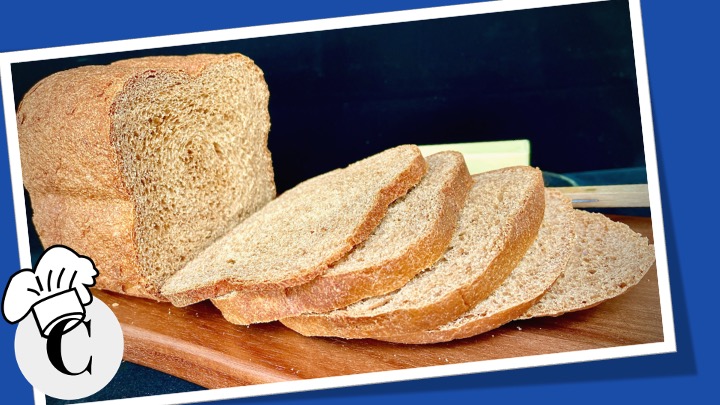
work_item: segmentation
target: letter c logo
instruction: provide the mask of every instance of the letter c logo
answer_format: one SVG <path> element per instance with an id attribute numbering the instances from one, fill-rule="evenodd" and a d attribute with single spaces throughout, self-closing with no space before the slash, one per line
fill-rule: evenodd
<path id="1" fill-rule="evenodd" d="M 66 319 L 61 321 L 54 326 L 49 334 L 46 347 L 48 358 L 53 366 L 59 371 L 64 374 L 73 376 L 75 375 L 79 375 L 87 371 L 89 375 L 92 374 L 92 357 L 91 355 L 85 368 L 79 372 L 71 372 L 65 365 L 62 355 L 62 339 L 65 334 L 78 326 L 76 325 L 68 331 L 64 330 L 68 323 L 74 321 L 73 319 Z M 79 322 L 86 327 L 88 339 L 91 337 L 91 319 L 86 322 Z"/>

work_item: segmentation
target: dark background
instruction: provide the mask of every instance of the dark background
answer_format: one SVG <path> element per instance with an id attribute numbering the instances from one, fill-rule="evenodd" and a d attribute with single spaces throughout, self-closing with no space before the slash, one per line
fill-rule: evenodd
<path id="1" fill-rule="evenodd" d="M 533 165 L 550 172 L 565 173 L 645 166 L 628 6 L 627 1 L 597 3 L 280 36 L 85 57 L 14 64 L 12 70 L 16 104 L 34 83 L 54 72 L 86 64 L 106 64 L 116 60 L 147 55 L 239 52 L 251 57 L 264 72 L 270 91 L 271 130 L 268 145 L 273 155 L 278 191 L 282 191 L 305 179 L 352 162 L 392 146 L 405 143 L 426 144 L 529 138 Z"/>

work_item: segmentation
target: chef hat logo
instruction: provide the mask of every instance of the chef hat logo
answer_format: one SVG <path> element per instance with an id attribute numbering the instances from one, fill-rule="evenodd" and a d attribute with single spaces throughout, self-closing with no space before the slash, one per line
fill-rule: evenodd
<path id="1" fill-rule="evenodd" d="M 32 313 L 41 334 L 47 338 L 54 327 L 61 323 L 65 324 L 63 332 L 68 332 L 82 322 L 85 317 L 85 307 L 91 303 L 93 298 L 88 288 L 94 285 L 98 272 L 92 260 L 75 252 L 67 247 L 58 245 L 47 249 L 39 259 L 34 270 L 24 269 L 17 272 L 9 280 L 3 297 L 2 312 L 5 319 L 10 323 L 17 323 Z"/>

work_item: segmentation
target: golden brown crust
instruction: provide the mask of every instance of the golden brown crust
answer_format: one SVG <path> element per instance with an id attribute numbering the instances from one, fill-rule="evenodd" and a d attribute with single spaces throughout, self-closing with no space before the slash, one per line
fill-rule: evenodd
<path id="1" fill-rule="evenodd" d="M 354 246 L 364 241 L 373 232 L 384 216 L 390 204 L 418 183 L 427 170 L 427 165 L 419 150 L 416 155 L 404 170 L 399 173 L 395 179 L 378 193 L 371 209 L 340 248 L 324 257 L 320 265 L 295 274 L 293 278 L 285 279 L 280 283 L 257 283 L 251 284 L 243 283 L 242 280 L 223 279 L 211 284 L 196 286 L 192 289 L 185 289 L 169 290 L 167 283 L 163 290 L 164 295 L 174 306 L 186 306 L 203 300 L 215 298 L 235 292 L 261 292 L 282 291 L 286 288 L 295 286 L 309 282 L 325 272 L 329 265 L 339 260 L 350 252 Z M 261 301 L 255 303 L 262 305 Z"/>
<path id="2" fill-rule="evenodd" d="M 52 75 L 34 86 L 19 105 L 17 116 L 23 178 L 33 206 L 33 221 L 43 246 L 63 244 L 93 259 L 100 273 L 96 287 L 147 297 L 155 296 L 141 287 L 133 229 L 134 221 L 134 208 L 119 169 L 119 159 L 110 138 L 111 120 L 109 112 L 112 103 L 130 72 L 109 69 L 97 66 L 88 66 Z M 122 246 L 121 254 L 115 255 L 118 245 Z"/>
<path id="3" fill-rule="evenodd" d="M 308 314 L 282 319 L 282 323 L 301 334 L 308 336 L 334 336 L 355 339 L 399 335 L 415 331 L 421 331 L 437 327 L 455 319 L 468 310 L 498 287 L 516 266 L 534 240 L 543 218 L 544 208 L 544 186 L 538 170 L 537 180 L 533 182 L 531 190 L 523 201 L 521 210 L 506 224 L 507 237 L 500 242 L 501 248 L 485 271 L 470 284 L 461 286 L 443 297 L 417 308 L 403 307 L 379 314 L 346 316 L 331 313 L 319 314 Z"/>
<path id="4" fill-rule="evenodd" d="M 123 175 L 121 159 L 113 141 L 112 124 L 113 105 L 131 81 L 152 69 L 165 69 L 197 75 L 208 66 L 230 58 L 248 58 L 237 55 L 195 55 L 188 57 L 152 57 L 119 62 L 106 66 L 87 66 L 56 73 L 40 81 L 25 95 L 18 108 L 17 119 L 23 178 L 24 184 L 29 193 L 34 210 L 33 220 L 43 245 L 64 244 L 93 259 L 100 272 L 97 282 L 97 287 L 132 295 L 164 300 L 159 294 L 158 287 L 145 282 L 139 263 L 139 255 L 135 229 L 136 207 Z"/>
<path id="5" fill-rule="evenodd" d="M 34 192 L 82 196 L 89 198 L 129 198 L 129 193 L 123 182 L 117 155 L 110 139 L 111 120 L 109 114 L 110 106 L 126 79 L 128 72 L 112 70 L 99 66 L 89 66 L 67 71 L 59 72 L 39 82 L 25 96 L 18 107 L 17 118 L 24 185 L 33 197 Z"/>
<path id="6" fill-rule="evenodd" d="M 451 178 L 440 191 L 439 201 L 439 216 L 429 232 L 415 244 L 409 247 L 400 254 L 356 271 L 336 274 L 325 274 L 301 285 L 280 290 L 237 292 L 211 300 L 213 304 L 220 309 L 224 317 L 232 323 L 244 325 L 260 322 L 267 322 L 309 312 L 324 312 L 349 305 L 367 297 L 384 294 L 399 288 L 420 271 L 428 267 L 440 257 L 447 247 L 455 230 L 455 226 L 469 189 L 472 185 L 472 180 L 463 161 L 454 168 Z"/>
<path id="7" fill-rule="evenodd" d="M 478 335 L 497 328 L 505 324 L 521 315 L 528 309 L 543 297 L 539 296 L 532 300 L 496 313 L 472 323 L 472 325 L 460 328 L 448 329 L 437 329 L 394 336 L 388 336 L 378 337 L 379 340 L 396 343 L 409 344 L 431 344 L 466 338 Z"/>
<path id="8" fill-rule="evenodd" d="M 43 243 L 47 246 L 63 243 L 79 252 L 94 252 L 92 258 L 102 277 L 98 278 L 96 287 L 102 289 L 111 289 L 133 295 L 143 295 L 143 290 L 139 290 L 140 280 L 132 237 L 134 220 L 132 204 L 128 200 L 116 199 L 88 199 L 81 197 L 51 194 L 36 194 L 33 204 L 34 213 L 33 220 Z M 104 250 L 98 250 L 96 246 L 104 246 Z"/>

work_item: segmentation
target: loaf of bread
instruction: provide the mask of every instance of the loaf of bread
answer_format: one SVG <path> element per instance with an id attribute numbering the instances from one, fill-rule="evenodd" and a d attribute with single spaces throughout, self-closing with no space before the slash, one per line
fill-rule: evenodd
<path id="1" fill-rule="evenodd" d="M 416 145 L 402 145 L 382 152 L 348 166 L 305 181 L 284 193 L 244 221 L 200 254 L 186 266 L 167 280 L 161 291 L 175 306 L 184 306 L 207 299 L 219 297 L 235 291 L 257 291 L 280 290 L 311 281 L 325 272 L 330 265 L 347 255 L 353 247 L 367 239 L 383 218 L 390 204 L 418 183 L 427 170 L 427 164 Z"/>
<path id="2" fill-rule="evenodd" d="M 543 221 L 537 237 L 521 261 L 504 282 L 487 297 L 461 316 L 439 327 L 423 331 L 393 336 L 381 337 L 377 339 L 399 343 L 424 344 L 442 342 L 474 336 L 496 328 L 515 319 L 536 303 L 565 270 L 575 249 L 575 216 L 570 200 L 558 191 L 546 191 L 546 207 Z"/>
<path id="3" fill-rule="evenodd" d="M 212 300 L 228 321 L 237 324 L 246 324 L 271 321 L 308 312 L 324 312 L 343 307 L 368 297 L 387 293 L 399 288 L 420 271 L 432 265 L 443 253 L 449 243 L 472 181 L 462 155 L 457 152 L 442 152 L 427 157 L 428 171 L 419 184 L 392 204 L 383 220 L 370 237 L 354 249 L 349 255 L 333 265 L 323 274 L 309 282 L 288 288 L 265 291 L 234 292 Z"/>
<path id="4" fill-rule="evenodd" d="M 419 274 L 398 290 L 387 294 L 366 299 L 342 309 L 320 314 L 307 314 L 280 320 L 283 324 L 306 336 L 335 336 L 349 338 L 367 338 L 398 335 L 435 328 L 457 318 L 495 290 L 517 265 L 535 239 L 542 221 L 545 204 L 543 182 L 540 170 L 528 167 L 511 167 L 474 176 L 475 183 L 471 189 L 448 250 L 435 264 Z"/>
<path id="5" fill-rule="evenodd" d="M 239 54 L 154 57 L 127 60 L 104 66 L 87 66 L 57 73 L 39 82 L 24 96 L 17 113 L 23 180 L 31 198 L 34 223 L 43 245 L 64 244 L 93 259 L 100 273 L 96 287 L 138 296 L 162 299 L 159 289 L 166 279 L 218 238 L 271 200 L 275 194 L 272 164 L 267 142 L 270 125 L 268 110 L 269 93 L 261 70 L 248 58 Z"/>
<path id="6" fill-rule="evenodd" d="M 648 243 L 648 239 L 636 233 L 625 224 L 613 221 L 601 214 L 575 210 L 575 229 L 577 241 L 571 261 L 567 269 L 542 298 L 518 318 L 521 319 L 546 316 L 558 316 L 566 313 L 590 308 L 623 293 L 642 279 L 655 261 L 654 247 Z"/>
<path id="7" fill-rule="evenodd" d="M 480 334 L 515 319 L 552 316 L 592 307 L 621 294 L 640 281 L 655 260 L 652 245 L 628 227 L 598 214 L 576 211 L 560 193 L 544 191 L 540 170 L 527 167 L 507 168 L 470 177 L 461 154 L 447 151 L 424 159 L 415 145 L 402 145 L 306 181 L 275 199 L 272 161 L 267 145 L 270 122 L 268 111 L 269 92 L 261 70 L 244 55 L 234 54 L 153 57 L 123 60 L 106 66 L 87 66 L 57 73 L 38 82 L 18 104 L 17 119 L 23 179 L 32 203 L 34 225 L 44 246 L 62 244 L 92 258 L 100 273 L 96 287 L 185 306 L 210 298 L 231 323 L 246 324 L 277 320 L 304 335 L 367 338 L 403 343 L 434 343 Z"/>

